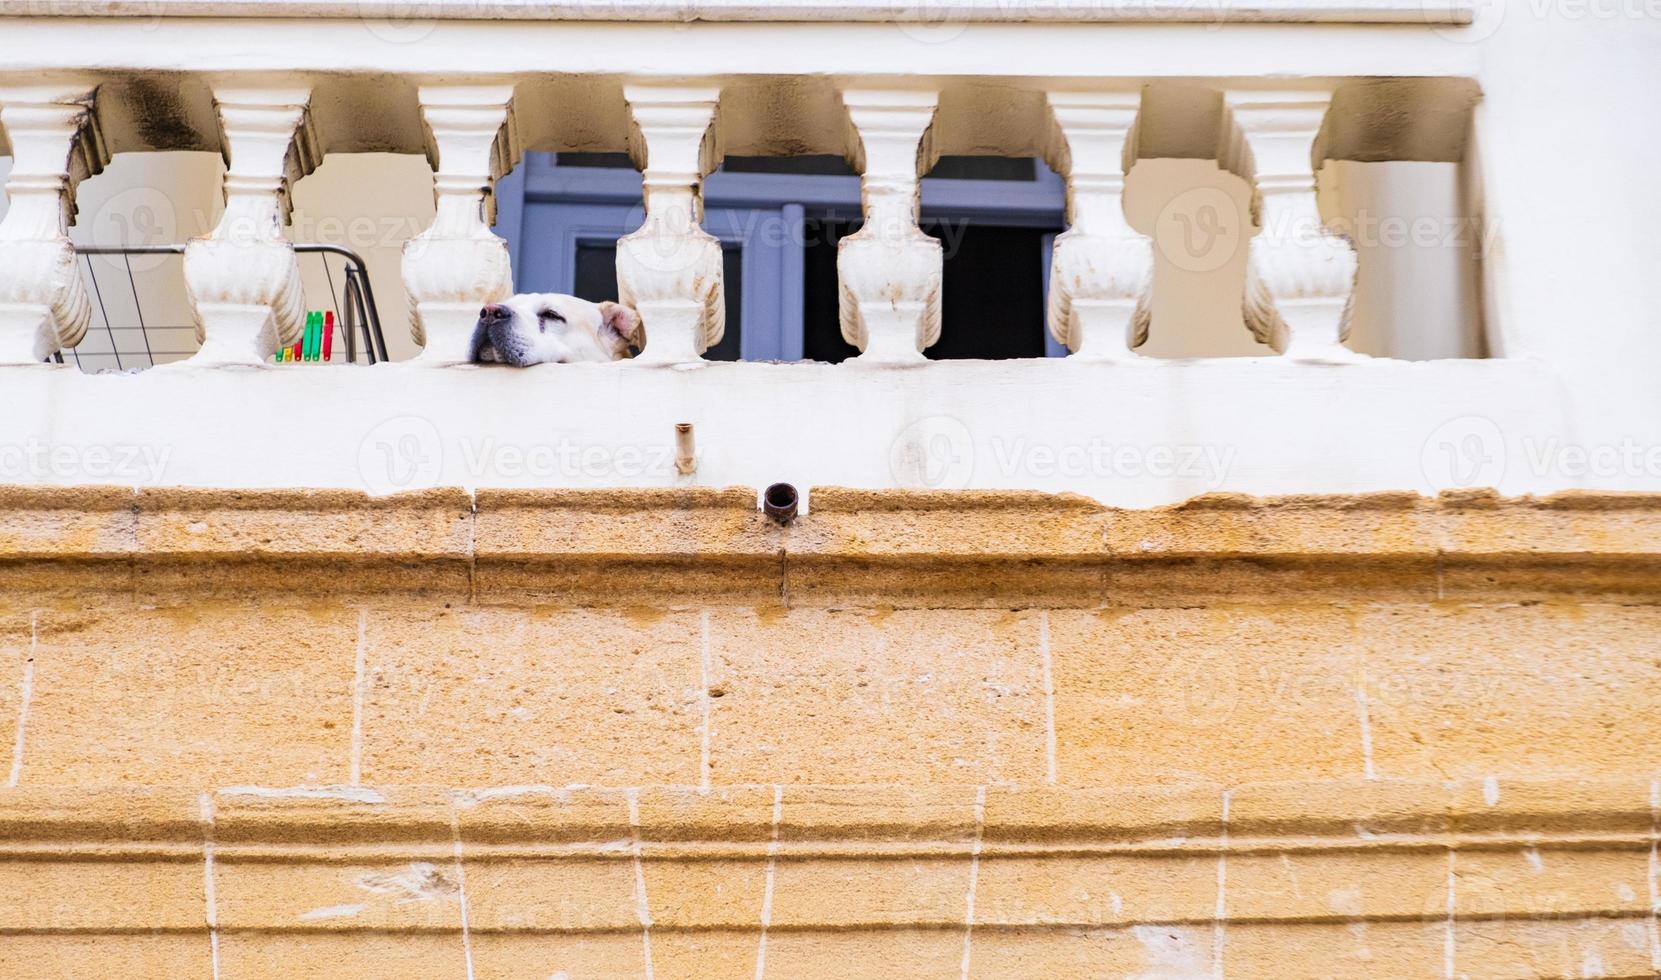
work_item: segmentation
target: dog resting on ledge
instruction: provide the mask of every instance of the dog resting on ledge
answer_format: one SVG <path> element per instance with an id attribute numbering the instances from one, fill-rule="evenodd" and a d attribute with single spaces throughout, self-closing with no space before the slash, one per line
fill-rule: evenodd
<path id="1" fill-rule="evenodd" d="M 596 304 L 564 293 L 518 294 L 501 303 L 483 306 L 469 348 L 469 360 L 474 363 L 502 363 L 521 366 L 543 363 L 601 362 L 630 357 L 630 345 L 639 348 L 645 344 L 639 315 L 631 307 L 608 301 Z"/>

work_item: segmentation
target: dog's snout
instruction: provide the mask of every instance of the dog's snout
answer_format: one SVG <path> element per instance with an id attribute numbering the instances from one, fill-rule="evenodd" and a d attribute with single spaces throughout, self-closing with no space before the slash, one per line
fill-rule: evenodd
<path id="1" fill-rule="evenodd" d="M 492 322 L 510 319 L 512 314 L 508 307 L 498 304 L 487 304 L 480 309 L 480 321 Z"/>

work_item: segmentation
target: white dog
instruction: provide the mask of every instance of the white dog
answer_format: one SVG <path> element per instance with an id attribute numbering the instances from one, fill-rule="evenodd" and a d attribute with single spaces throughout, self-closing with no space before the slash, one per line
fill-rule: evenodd
<path id="1" fill-rule="evenodd" d="M 502 363 L 523 366 L 540 363 L 566 363 L 584 361 L 612 361 L 628 357 L 630 345 L 644 346 L 644 335 L 638 314 L 631 308 L 615 302 L 592 303 L 566 294 L 519 294 L 502 303 L 483 306 L 470 345 L 470 361 L 477 363 Z"/>

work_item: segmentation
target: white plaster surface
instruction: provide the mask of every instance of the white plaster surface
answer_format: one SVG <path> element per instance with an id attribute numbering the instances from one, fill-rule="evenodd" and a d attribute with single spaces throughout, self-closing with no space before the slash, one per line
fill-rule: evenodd
<path id="1" fill-rule="evenodd" d="M 547 47 L 521 43 L 528 28 L 558 33 L 559 72 L 684 77 L 796 74 L 967 84 L 994 69 L 1015 90 L 1181 78 L 1207 83 L 1326 84 L 1337 78 L 1428 75 L 1473 78 L 1482 88 L 1466 169 L 1485 215 L 1482 310 L 1490 359 L 1307 365 L 1266 357 L 1106 365 L 1059 361 L 927 363 L 905 367 L 737 364 L 674 369 L 631 364 L 548 366 L 528 370 L 416 367 L 232 370 L 175 366 L 135 376 L 92 376 L 44 367 L 0 368 L 0 482 L 364 487 L 379 492 L 429 484 L 594 486 L 674 484 L 672 423 L 697 424 L 700 484 L 1026 487 L 1081 492 L 1115 504 L 1147 505 L 1210 490 L 1330 492 L 1493 484 L 1509 494 L 1579 487 L 1661 490 L 1661 276 L 1661 185 L 1652 176 L 1661 136 L 1641 93 L 1661 91 L 1661 15 L 1650 5 L 1534 1 L 1485 6 L 1470 26 L 958 23 L 927 30 L 891 24 L 413 22 L 174 19 L 6 19 L 0 32 L 0 83 L 20 83 L 57 70 L 120 80 L 127 71 L 377 71 L 410 79 L 459 76 L 547 80 Z M 548 102 L 529 118 L 528 149 L 551 146 Z M 1449 352 L 1432 337 L 1413 340 L 1420 355 Z"/>

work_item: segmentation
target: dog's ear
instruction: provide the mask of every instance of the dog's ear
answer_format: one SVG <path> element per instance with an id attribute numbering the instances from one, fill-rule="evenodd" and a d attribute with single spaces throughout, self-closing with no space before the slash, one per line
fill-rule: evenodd
<path id="1" fill-rule="evenodd" d="M 625 342 L 636 347 L 642 347 L 644 343 L 644 336 L 639 315 L 633 308 L 616 302 L 606 301 L 599 304 L 602 330 L 607 330 L 619 337 Z"/>

